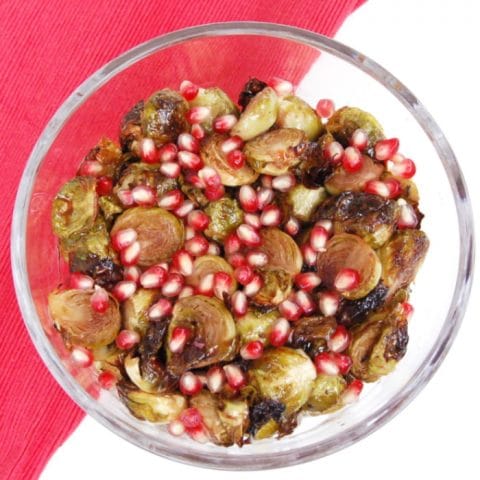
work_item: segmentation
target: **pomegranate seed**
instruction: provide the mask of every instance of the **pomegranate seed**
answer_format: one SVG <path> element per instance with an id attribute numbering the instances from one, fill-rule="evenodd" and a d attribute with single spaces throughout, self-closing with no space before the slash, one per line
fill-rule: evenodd
<path id="1" fill-rule="evenodd" d="M 206 383 L 209 390 L 213 393 L 218 393 L 222 390 L 225 383 L 225 374 L 222 368 L 218 366 L 214 366 L 209 369 L 206 375 Z"/>
<path id="2" fill-rule="evenodd" d="M 240 169 L 244 166 L 246 161 L 246 157 L 244 153 L 240 150 L 233 150 L 227 154 L 227 162 L 232 168 L 236 170 Z"/>
<path id="3" fill-rule="evenodd" d="M 369 138 L 368 135 L 365 130 L 359 128 L 354 131 L 351 137 L 349 142 L 351 146 L 356 148 L 361 152 L 363 152 L 367 147 L 369 142 Z"/>
<path id="4" fill-rule="evenodd" d="M 237 122 L 237 117 L 232 114 L 227 114 L 217 117 L 213 122 L 213 130 L 218 133 L 228 133 L 233 127 Z"/>
<path id="5" fill-rule="evenodd" d="M 355 378 L 345 389 L 342 393 L 341 397 L 341 401 L 344 405 L 354 403 L 358 398 L 363 388 L 363 382 Z"/>
<path id="6" fill-rule="evenodd" d="M 233 364 L 224 365 L 223 368 L 226 378 L 227 383 L 232 389 L 237 390 L 241 388 L 246 385 L 247 381 L 246 376 L 242 369 L 238 366 Z"/>
<path id="7" fill-rule="evenodd" d="M 296 321 L 300 318 L 302 314 L 302 310 L 299 305 L 297 305 L 293 300 L 287 299 L 282 302 L 279 306 L 279 311 L 281 315 L 290 321 Z"/>
<path id="8" fill-rule="evenodd" d="M 181 172 L 181 168 L 179 164 L 175 162 L 168 162 L 161 164 L 161 165 L 159 169 L 161 173 L 165 176 L 169 178 L 177 178 L 180 176 Z"/>
<path id="9" fill-rule="evenodd" d="M 266 188 L 267 189 L 272 189 L 272 183 L 273 177 L 270 175 L 263 174 L 265 175 L 261 175 L 261 181 L 262 187 Z"/>
<path id="10" fill-rule="evenodd" d="M 225 238 L 224 245 L 225 252 L 229 255 L 233 254 L 239 251 L 242 245 L 242 243 L 240 239 L 236 233 L 232 232 Z"/>
<path id="11" fill-rule="evenodd" d="M 203 421 L 202 415 L 198 409 L 193 407 L 191 407 L 186 409 L 180 414 L 179 419 L 185 428 L 188 429 L 196 428 L 202 425 Z"/>
<path id="12" fill-rule="evenodd" d="M 260 358 L 263 354 L 264 347 L 262 342 L 258 340 L 254 341 L 250 341 L 241 348 L 240 353 L 241 357 L 246 360 L 254 360 Z"/>
<path id="13" fill-rule="evenodd" d="M 284 318 L 279 317 L 275 322 L 269 335 L 269 341 L 271 345 L 275 347 L 279 347 L 285 344 L 289 337 L 291 331 L 291 327 L 288 321 Z"/>
<path id="14" fill-rule="evenodd" d="M 330 337 L 327 343 L 329 349 L 333 352 L 340 353 L 347 349 L 349 345 L 351 340 L 351 336 L 347 329 L 343 325 L 339 325 L 334 332 Z"/>
<path id="15" fill-rule="evenodd" d="M 176 145 L 173 143 L 167 143 L 160 148 L 159 153 L 159 160 L 163 163 L 175 162 L 178 153 L 178 149 Z"/>
<path id="16" fill-rule="evenodd" d="M 280 208 L 275 205 L 267 205 L 263 210 L 260 219 L 262 225 L 271 227 L 275 227 L 281 224 L 282 216 Z"/>
<path id="17" fill-rule="evenodd" d="M 409 179 L 413 177 L 416 172 L 416 168 L 415 164 L 411 159 L 405 158 L 403 161 L 395 162 L 391 160 L 386 161 L 387 169 L 391 173 L 396 177 L 404 178 L 405 179 Z"/>
<path id="18" fill-rule="evenodd" d="M 305 244 L 301 246 L 301 250 L 305 264 L 309 266 L 313 266 L 316 264 L 317 258 L 317 254 L 313 248 L 308 244 Z"/>
<path id="19" fill-rule="evenodd" d="M 204 189 L 206 187 L 204 183 L 200 178 L 196 172 L 190 171 L 188 171 L 184 173 L 184 177 L 185 181 L 191 184 L 196 188 L 200 189 Z"/>
<path id="20" fill-rule="evenodd" d="M 330 118 L 333 114 L 335 110 L 334 102 L 330 99 L 322 99 L 320 100 L 319 100 L 316 106 L 316 111 L 319 116 L 326 119 Z"/>
<path id="21" fill-rule="evenodd" d="M 322 227 L 326 230 L 329 235 L 331 235 L 333 231 L 333 222 L 330 220 L 326 219 L 322 219 L 318 221 L 317 221 L 314 226 L 318 226 Z"/>
<path id="22" fill-rule="evenodd" d="M 136 282 L 130 281 L 125 281 L 125 280 L 117 283 L 112 290 L 112 293 L 118 301 L 122 302 L 131 297 L 135 293 L 137 286 Z"/>
<path id="23" fill-rule="evenodd" d="M 389 195 L 388 198 L 391 199 L 397 198 L 402 192 L 402 188 L 400 183 L 398 180 L 394 179 L 388 179 L 384 181 L 389 191 Z"/>
<path id="24" fill-rule="evenodd" d="M 252 266 L 255 267 L 262 267 L 268 264 L 268 255 L 264 252 L 262 252 L 253 250 L 249 252 L 248 252 L 246 256 L 247 263 Z"/>
<path id="25" fill-rule="evenodd" d="M 216 187 L 208 187 L 205 191 L 205 196 L 206 196 L 208 200 L 213 201 L 217 200 L 223 197 L 225 193 L 225 189 L 224 189 L 223 185 L 220 185 Z"/>
<path id="26" fill-rule="evenodd" d="M 344 149 L 342 145 L 338 142 L 334 141 L 327 145 L 323 151 L 323 154 L 326 159 L 335 164 L 340 163 L 342 160 L 344 153 Z"/>
<path id="27" fill-rule="evenodd" d="M 185 250 L 179 250 L 174 254 L 172 259 L 174 268 L 179 271 L 182 275 L 187 276 L 191 275 L 193 272 L 193 260 L 190 254 Z"/>
<path id="28" fill-rule="evenodd" d="M 209 246 L 209 242 L 202 236 L 197 234 L 192 238 L 186 241 L 184 246 L 186 251 L 190 254 L 194 256 L 201 256 L 205 255 L 208 251 Z"/>
<path id="29" fill-rule="evenodd" d="M 319 294 L 319 309 L 321 313 L 325 316 L 334 316 L 338 310 L 340 299 L 338 293 L 326 291 Z"/>
<path id="30" fill-rule="evenodd" d="M 117 196 L 122 205 L 128 207 L 133 205 L 134 203 L 132 192 L 129 190 L 120 190 L 117 192 Z"/>
<path id="31" fill-rule="evenodd" d="M 340 373 L 340 369 L 332 353 L 328 352 L 323 352 L 316 355 L 314 359 L 315 366 L 318 373 L 331 376 L 335 376 Z"/>
<path id="32" fill-rule="evenodd" d="M 165 317 L 170 316 L 173 310 L 173 306 L 171 302 L 167 299 L 161 298 L 149 308 L 148 312 L 148 316 L 150 320 L 154 321 L 159 320 Z"/>
<path id="33" fill-rule="evenodd" d="M 103 196 L 111 194 L 113 187 L 113 182 L 111 178 L 109 177 L 103 176 L 97 179 L 96 187 L 96 191 L 99 196 Z"/>
<path id="34" fill-rule="evenodd" d="M 151 206 L 155 204 L 156 198 L 156 192 L 150 187 L 146 185 L 140 185 L 133 188 L 131 192 L 132 193 L 132 197 L 134 201 L 137 205 L 144 206 Z"/>
<path id="35" fill-rule="evenodd" d="M 154 265 L 141 274 L 140 279 L 140 283 L 143 288 L 148 289 L 153 289 L 160 288 L 165 282 L 167 278 L 168 272 L 162 267 L 158 265 Z"/>
<path id="36" fill-rule="evenodd" d="M 171 338 L 169 342 L 169 348 L 171 352 L 176 353 L 182 353 L 187 342 L 191 338 L 192 334 L 192 329 L 185 327 L 175 327 L 172 331 Z"/>
<path id="37" fill-rule="evenodd" d="M 198 376 L 193 373 L 188 371 L 182 374 L 179 381 L 179 387 L 181 391 L 184 395 L 194 395 L 200 392 L 202 388 L 202 383 L 198 377 Z"/>
<path id="38" fill-rule="evenodd" d="M 162 287 L 162 294 L 166 297 L 174 297 L 178 296 L 184 285 L 184 277 L 177 273 L 170 273 Z"/>
<path id="39" fill-rule="evenodd" d="M 337 274 L 334 281 L 334 285 L 337 291 L 342 292 L 347 292 L 353 290 L 359 286 L 361 279 L 360 274 L 357 270 L 349 268 L 342 268 Z"/>
<path id="40" fill-rule="evenodd" d="M 190 101 L 194 99 L 198 94 L 199 90 L 199 87 L 190 81 L 188 80 L 183 80 L 180 85 L 179 90 L 181 94 L 186 100 Z"/>
<path id="41" fill-rule="evenodd" d="M 207 214 L 200 210 L 194 210 L 188 214 L 187 220 L 187 224 L 193 228 L 198 231 L 204 231 L 208 226 L 210 222 L 210 218 Z"/>
<path id="42" fill-rule="evenodd" d="M 165 209 L 170 210 L 174 210 L 181 206 L 184 199 L 183 195 L 181 191 L 177 189 L 168 192 L 164 194 L 159 198 L 158 202 L 158 206 Z"/>
<path id="43" fill-rule="evenodd" d="M 191 135 L 198 140 L 202 140 L 205 136 L 205 131 L 203 127 L 199 124 L 193 124 L 191 128 Z"/>
<path id="44" fill-rule="evenodd" d="M 185 229 L 185 240 L 189 240 L 195 236 L 196 234 L 195 230 L 192 227 L 188 226 Z"/>
<path id="45" fill-rule="evenodd" d="M 252 279 L 248 284 L 244 286 L 244 292 L 246 296 L 251 297 L 256 295 L 262 287 L 263 285 L 263 281 L 261 277 L 257 274 L 254 274 L 253 278 Z"/>
<path id="46" fill-rule="evenodd" d="M 92 309 L 96 312 L 101 314 L 105 313 L 108 309 L 109 305 L 109 298 L 108 294 L 105 289 L 97 285 L 95 285 L 94 293 L 92 295 L 90 299 Z"/>
<path id="47" fill-rule="evenodd" d="M 119 230 L 111 236 L 111 241 L 112 245 L 115 250 L 120 251 L 128 247 L 134 243 L 137 239 L 137 232 L 132 228 L 125 229 Z"/>
<path id="48" fill-rule="evenodd" d="M 124 275 L 124 280 L 128 281 L 132 281 L 138 284 L 139 282 L 140 277 L 142 273 L 138 266 L 131 266 L 129 267 L 125 267 L 123 277 Z"/>
<path id="49" fill-rule="evenodd" d="M 376 143 L 374 148 L 375 152 L 375 158 L 380 161 L 385 161 L 390 159 L 397 153 L 399 146 L 399 142 L 398 138 L 387 139 L 381 140 Z"/>
<path id="50" fill-rule="evenodd" d="M 262 210 L 269 204 L 273 201 L 275 195 L 272 189 L 271 188 L 263 187 L 258 190 L 257 195 L 257 203 L 258 209 Z"/>
<path id="51" fill-rule="evenodd" d="M 159 162 L 159 151 L 157 148 L 153 139 L 147 137 L 142 139 L 140 143 L 140 153 L 142 160 L 146 163 L 153 164 Z"/>
<path id="52" fill-rule="evenodd" d="M 352 361 L 350 357 L 347 355 L 339 353 L 334 352 L 330 352 L 333 357 L 339 368 L 340 374 L 345 375 L 350 371 L 352 365 Z"/>
<path id="53" fill-rule="evenodd" d="M 290 217 L 284 226 L 284 230 L 290 235 L 293 236 L 297 235 L 300 229 L 300 224 L 298 220 L 296 218 Z"/>
<path id="54" fill-rule="evenodd" d="M 410 303 L 406 302 L 402 302 L 401 305 L 405 314 L 407 321 L 411 321 L 410 320 L 414 312 L 414 308 L 413 307 Z"/>
<path id="55" fill-rule="evenodd" d="M 107 371 L 104 371 L 100 373 L 98 377 L 98 381 L 103 389 L 108 389 L 106 390 L 113 388 L 117 382 L 117 379 L 115 375 L 111 372 Z"/>
<path id="56" fill-rule="evenodd" d="M 219 245 L 214 242 L 209 242 L 209 245 L 207 253 L 210 255 L 220 255 L 221 251 Z"/>
<path id="57" fill-rule="evenodd" d="M 366 183 L 364 189 L 365 192 L 381 196 L 385 198 L 388 198 L 390 194 L 390 190 L 388 186 L 385 182 L 378 180 L 371 180 Z"/>
<path id="58" fill-rule="evenodd" d="M 203 106 L 197 106 L 199 107 L 194 107 L 189 110 L 186 114 L 186 119 L 190 124 L 194 124 L 201 123 L 205 121 L 209 118 L 211 113 L 210 108 Z"/>
<path id="59" fill-rule="evenodd" d="M 296 182 L 295 176 L 291 173 L 287 173 L 274 177 L 272 181 L 272 188 L 279 191 L 284 192 L 288 191 L 295 186 Z"/>
<path id="60" fill-rule="evenodd" d="M 88 367 L 92 365 L 94 360 L 93 353 L 89 350 L 83 347 L 79 346 L 74 346 L 71 351 L 70 357 L 73 364 L 79 367 Z"/>
<path id="61" fill-rule="evenodd" d="M 258 208 L 258 201 L 256 193 L 254 189 L 249 185 L 241 185 L 239 192 L 239 200 L 242 207 L 245 212 L 250 213 L 255 213 Z"/>
<path id="62" fill-rule="evenodd" d="M 213 289 L 215 296 L 221 300 L 224 300 L 224 296 L 229 294 L 233 286 L 233 282 L 232 278 L 228 273 L 224 272 L 215 272 L 214 275 L 214 284 Z"/>
<path id="63" fill-rule="evenodd" d="M 355 147 L 349 146 L 344 150 L 344 154 L 342 159 L 342 163 L 344 170 L 350 173 L 353 173 L 358 171 L 362 168 L 364 161 L 363 157 L 360 151 Z"/>
<path id="64" fill-rule="evenodd" d="M 214 273 L 210 273 L 201 278 L 201 279 L 197 289 L 199 294 L 200 294 L 207 296 L 212 296 L 213 294 L 214 282 Z"/>
<path id="65" fill-rule="evenodd" d="M 207 189 L 210 188 L 216 188 L 221 186 L 221 179 L 219 173 L 214 168 L 207 166 L 198 171 L 198 175 L 205 185 Z"/>
<path id="66" fill-rule="evenodd" d="M 246 265 L 242 265 L 235 269 L 234 274 L 236 280 L 242 285 L 246 285 L 252 280 L 254 273 L 253 269 L 250 266 Z"/>
<path id="67" fill-rule="evenodd" d="M 198 170 L 203 167 L 203 162 L 201 158 L 195 153 L 184 150 L 178 152 L 178 161 L 181 167 L 187 169 Z"/>
<path id="68" fill-rule="evenodd" d="M 101 163 L 96 160 L 84 160 L 80 166 L 78 174 L 81 176 L 86 176 L 99 177 L 103 171 L 103 167 Z"/>
<path id="69" fill-rule="evenodd" d="M 397 222 L 397 226 L 399 229 L 414 228 L 418 225 L 418 220 L 417 216 L 413 207 L 403 199 L 399 199 L 398 203 L 400 207 L 400 211 L 399 218 Z"/>
<path id="70" fill-rule="evenodd" d="M 247 262 L 246 257 L 241 253 L 237 252 L 230 255 L 227 259 L 228 261 L 232 267 L 237 268 L 239 267 L 247 264 Z"/>
<path id="71" fill-rule="evenodd" d="M 243 316 L 247 312 L 248 306 L 247 298 L 244 292 L 240 291 L 235 291 L 231 298 L 232 310 L 236 316 Z"/>
<path id="72" fill-rule="evenodd" d="M 94 280 L 90 276 L 83 274 L 79 272 L 71 273 L 69 280 L 69 284 L 70 288 L 75 289 L 89 290 L 94 288 Z"/>
<path id="73" fill-rule="evenodd" d="M 180 436 L 185 433 L 185 428 L 183 424 L 180 420 L 174 420 L 169 423 L 168 427 L 168 431 L 171 435 L 176 436 Z"/>
<path id="74" fill-rule="evenodd" d="M 253 247 L 261 245 L 262 241 L 261 237 L 256 230 L 249 225 L 245 224 L 241 224 L 236 230 L 238 237 L 242 243 L 249 247 Z"/>
<path id="75" fill-rule="evenodd" d="M 131 348 L 135 345 L 140 342 L 140 336 L 138 332 L 130 330 L 121 330 L 116 338 L 116 344 L 119 349 L 123 350 L 127 350 Z"/>
<path id="76" fill-rule="evenodd" d="M 295 283 L 299 289 L 305 290 L 306 292 L 310 292 L 320 285 L 321 281 L 320 277 L 316 274 L 312 272 L 299 273 L 295 278 Z"/>
<path id="77" fill-rule="evenodd" d="M 257 230 L 260 229 L 262 225 L 260 219 L 259 215 L 252 213 L 246 213 L 244 216 L 244 222 L 248 225 Z"/>
<path id="78" fill-rule="evenodd" d="M 238 136 L 233 136 L 223 141 L 220 147 L 221 151 L 225 154 L 227 154 L 235 150 L 239 150 L 243 147 L 244 143 L 244 141 Z"/>
<path id="79" fill-rule="evenodd" d="M 310 245 L 315 252 L 322 252 L 326 250 L 326 246 L 328 239 L 329 235 L 327 231 L 324 227 L 315 225 L 310 234 Z"/>
<path id="80" fill-rule="evenodd" d="M 305 315 L 309 315 L 314 312 L 316 308 L 315 303 L 309 294 L 303 291 L 304 290 L 300 290 L 295 293 L 294 299 L 296 304 L 299 305 Z"/>
<path id="81" fill-rule="evenodd" d="M 186 217 L 195 207 L 195 206 L 193 202 L 189 200 L 185 200 L 178 208 L 174 210 L 174 213 L 177 217 L 182 218 Z"/>
<path id="82" fill-rule="evenodd" d="M 200 146 L 199 142 L 194 136 L 186 132 L 184 132 L 179 135 L 177 139 L 177 143 L 179 150 L 182 150 L 197 153 L 199 152 Z"/>
<path id="83" fill-rule="evenodd" d="M 201 426 L 191 429 L 187 429 L 187 433 L 192 439 L 198 443 L 202 443 L 203 444 L 208 442 L 210 438 L 209 437 L 208 432 L 205 427 L 202 425 Z"/>
<path id="84" fill-rule="evenodd" d="M 188 297 L 193 296 L 195 292 L 194 293 L 194 288 L 190 286 L 184 286 L 180 292 L 178 296 L 178 299 L 180 299 Z"/>
<path id="85" fill-rule="evenodd" d="M 274 89 L 278 96 L 282 97 L 287 96 L 293 94 L 294 90 L 293 84 L 286 80 L 282 79 L 278 77 L 272 77 L 268 83 L 270 87 Z"/>

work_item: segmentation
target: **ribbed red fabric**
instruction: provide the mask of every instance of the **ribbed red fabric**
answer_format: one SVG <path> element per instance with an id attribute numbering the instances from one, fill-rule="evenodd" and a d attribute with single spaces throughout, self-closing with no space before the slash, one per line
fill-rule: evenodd
<path id="1" fill-rule="evenodd" d="M 48 120 L 74 88 L 101 66 L 125 50 L 158 35 L 192 25 L 220 21 L 245 20 L 270 21 L 298 26 L 331 36 L 335 33 L 345 18 L 366 0 L 257 0 L 199 0 L 195 2 L 132 0 L 128 2 L 71 0 L 4 0 L 0 5 L 0 86 L 2 190 L 0 209 L 0 254 L 2 322 L 0 380 L 0 480 L 28 480 L 37 478 L 51 455 L 79 423 L 84 414 L 64 393 L 42 363 L 29 338 L 18 310 L 10 274 L 9 228 L 16 189 L 29 153 Z"/>

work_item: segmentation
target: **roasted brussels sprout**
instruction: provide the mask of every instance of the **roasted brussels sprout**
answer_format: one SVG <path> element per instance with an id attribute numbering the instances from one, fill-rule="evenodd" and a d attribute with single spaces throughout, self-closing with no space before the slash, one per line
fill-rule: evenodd
<path id="1" fill-rule="evenodd" d="M 303 100 L 296 96 L 293 95 L 284 97 L 279 100 L 279 109 L 276 123 L 279 128 L 293 128 L 303 130 L 309 140 L 314 140 L 318 138 L 324 128 L 319 117 L 313 108 Z"/>
<path id="2" fill-rule="evenodd" d="M 220 176 L 222 184 L 229 186 L 238 186 L 253 183 L 258 177 L 258 173 L 246 164 L 239 169 L 235 169 L 228 163 L 226 154 L 221 149 L 222 144 L 228 137 L 227 135 L 213 134 L 201 143 L 200 155 L 205 165 L 215 168 Z"/>
<path id="3" fill-rule="evenodd" d="M 120 215 L 116 220 L 111 231 L 111 236 L 120 230 L 128 228 L 133 228 L 137 233 L 137 238 L 141 247 L 140 256 L 138 262 L 139 266 L 146 267 L 166 261 L 170 261 L 174 253 L 181 248 L 184 242 L 184 227 L 182 222 L 175 216 L 171 213 L 161 208 L 155 207 L 148 208 L 142 207 L 135 207 L 127 210 Z"/>
<path id="4" fill-rule="evenodd" d="M 329 219 L 333 221 L 333 228 L 335 233 L 352 233 L 360 236 L 372 247 L 377 248 L 384 244 L 393 234 L 399 215 L 399 208 L 395 201 L 384 199 L 377 195 L 357 192 L 345 192 L 336 197 L 331 197 L 320 206 L 316 213 L 316 219 Z"/>
<path id="5" fill-rule="evenodd" d="M 207 229 L 205 231 L 205 235 L 213 240 L 221 242 L 243 222 L 244 215 L 243 211 L 236 200 L 225 197 L 219 200 L 211 202 L 205 209 L 205 213 L 210 217 L 210 222 Z"/>
<path id="6" fill-rule="evenodd" d="M 267 87 L 268 85 L 264 82 L 256 78 L 250 78 L 248 82 L 244 86 L 242 91 L 239 96 L 238 103 L 242 108 L 245 108 L 251 100 L 254 97 L 261 91 Z"/>
<path id="7" fill-rule="evenodd" d="M 312 358 L 317 354 L 327 350 L 327 341 L 336 329 L 337 325 L 334 317 L 311 316 L 313 317 L 303 317 L 294 324 L 292 332 L 291 342 L 291 346 L 295 348 L 300 348 L 306 352 Z"/>
<path id="8" fill-rule="evenodd" d="M 172 319 L 169 326 L 167 342 L 169 343 L 174 327 L 186 327 L 192 329 L 192 335 L 182 352 L 173 353 L 167 348 L 167 367 L 174 374 L 180 374 L 186 370 L 204 367 L 218 362 L 231 360 L 235 355 L 237 348 L 237 342 L 235 324 L 231 314 L 220 300 L 199 295 L 179 299 L 175 305 Z"/>
<path id="9" fill-rule="evenodd" d="M 110 225 L 116 215 L 122 213 L 123 209 L 118 200 L 116 196 L 112 195 L 108 195 L 106 196 L 102 196 L 98 197 L 98 205 L 101 211 L 106 222 Z"/>
<path id="10" fill-rule="evenodd" d="M 281 205 L 283 208 L 286 217 L 291 216 L 303 222 L 309 222 L 313 220 L 313 215 L 317 208 L 325 199 L 327 195 L 324 188 L 320 187 L 314 189 L 308 188 L 301 184 L 298 184 L 287 193 L 282 196 Z"/>
<path id="11" fill-rule="evenodd" d="M 67 345 L 76 345 L 93 349 L 108 345 L 115 340 L 121 326 L 120 312 L 117 301 L 110 295 L 108 309 L 103 313 L 96 313 L 91 306 L 91 297 L 94 292 L 93 290 L 73 290 L 56 290 L 51 293 L 48 298 L 49 311 L 55 327 L 59 330 L 64 340 Z"/>
<path id="12" fill-rule="evenodd" d="M 332 163 L 323 156 L 324 145 L 335 140 L 329 134 L 325 134 L 320 138 L 318 142 L 305 142 L 295 148 L 300 155 L 300 162 L 295 170 L 296 175 L 300 178 L 303 185 L 308 188 L 315 189 L 323 186 L 327 178 L 332 174 L 334 167 Z M 331 139 L 327 142 L 325 139 Z"/>
<path id="13" fill-rule="evenodd" d="M 140 141 L 143 137 L 142 128 L 142 121 L 144 106 L 143 100 L 139 102 L 123 117 L 120 128 L 120 143 L 124 152 L 128 151 L 132 152 L 135 156 L 140 157 Z"/>
<path id="14" fill-rule="evenodd" d="M 215 444 L 224 446 L 237 445 L 241 446 L 243 443 L 243 438 L 248 428 L 249 422 L 249 410 L 247 402 L 243 400 L 233 400 L 223 399 L 208 392 L 202 391 L 190 399 L 190 405 L 198 410 L 202 415 L 204 425 L 208 431 L 210 438 Z"/>
<path id="15" fill-rule="evenodd" d="M 52 207 L 52 227 L 55 235 L 61 239 L 65 239 L 74 234 L 78 234 L 89 230 L 93 227 L 98 211 L 97 203 L 96 182 L 95 178 L 89 177 L 77 177 L 65 183 L 55 197 Z"/>
<path id="16" fill-rule="evenodd" d="M 278 110 L 278 98 L 274 90 L 270 87 L 266 87 L 253 97 L 243 111 L 238 121 L 231 130 L 232 137 L 236 135 L 247 141 L 269 130 L 274 124 L 277 118 Z"/>
<path id="17" fill-rule="evenodd" d="M 99 142 L 86 156 L 79 168 L 78 175 L 82 175 L 84 168 L 86 162 L 96 162 L 101 166 L 101 170 L 98 172 L 98 176 L 107 176 L 112 177 L 121 161 L 121 156 L 122 152 L 117 144 L 104 136 Z"/>
<path id="18" fill-rule="evenodd" d="M 269 343 L 269 335 L 273 325 L 280 315 L 277 309 L 268 312 L 264 312 L 258 309 L 250 308 L 245 315 L 236 320 L 237 331 L 240 337 L 240 340 L 242 345 L 252 341 L 260 340 L 266 347 Z"/>
<path id="19" fill-rule="evenodd" d="M 335 376 L 320 374 L 315 380 L 311 394 L 306 405 L 306 409 L 311 413 L 317 412 L 320 413 L 327 413 L 341 407 L 339 403 L 340 397 L 346 386 L 346 380 L 340 375 Z"/>
<path id="20" fill-rule="evenodd" d="M 188 284 L 197 288 L 202 278 L 211 273 L 223 272 L 228 273 L 232 279 L 232 284 L 230 294 L 231 294 L 237 289 L 237 283 L 234 277 L 233 269 L 225 259 L 216 255 L 206 255 L 201 257 L 197 257 L 194 262 L 194 269 L 193 274 L 186 278 Z"/>
<path id="21" fill-rule="evenodd" d="M 353 300 L 364 297 L 375 288 L 379 281 L 382 271 L 382 265 L 375 251 L 363 240 L 359 236 L 344 233 L 335 235 L 327 242 L 326 251 L 319 254 L 317 260 L 317 270 L 323 284 L 329 288 L 333 288 L 336 275 L 343 269 L 347 268 L 356 270 L 360 276 L 360 283 L 357 288 L 342 293 L 343 297 Z"/>
<path id="22" fill-rule="evenodd" d="M 300 156 L 299 151 L 295 148 L 305 141 L 305 133 L 301 130 L 290 128 L 282 128 L 267 132 L 246 143 L 244 150 L 248 163 L 255 171 L 259 173 L 277 176 L 285 173 L 300 162 Z"/>
<path id="23" fill-rule="evenodd" d="M 137 387 L 144 392 L 153 393 L 158 391 L 156 383 L 153 383 L 142 377 L 140 369 L 140 359 L 129 354 L 124 361 L 124 368 L 127 375 L 130 381 Z"/>
<path id="24" fill-rule="evenodd" d="M 187 101 L 178 93 L 169 89 L 163 89 L 153 94 L 147 101 L 144 106 L 142 122 L 142 131 L 143 135 L 150 137 L 159 145 L 171 142 L 175 142 L 179 134 L 190 129 L 185 116 L 189 107 Z"/>
<path id="25" fill-rule="evenodd" d="M 292 289 L 292 283 L 293 283 L 291 275 L 286 271 L 282 269 L 275 269 L 269 268 L 260 272 L 263 280 L 263 285 L 257 294 L 253 297 L 253 301 L 256 305 L 263 306 L 277 306 L 287 298 L 290 294 Z"/>
<path id="26" fill-rule="evenodd" d="M 131 296 L 122 303 L 121 310 L 124 328 L 137 332 L 143 336 L 146 332 L 149 324 L 148 311 L 153 304 L 160 297 L 160 291 L 153 289 L 146 289 L 140 288 Z"/>
<path id="27" fill-rule="evenodd" d="M 282 418 L 285 407 L 282 403 L 271 399 L 267 399 L 253 405 L 250 410 L 250 421 L 249 432 L 258 440 L 264 439 L 272 436 L 278 431 Z"/>
<path id="28" fill-rule="evenodd" d="M 261 397 L 265 399 L 269 399 L 278 401 L 285 405 L 285 414 L 290 415 L 300 410 L 307 401 L 311 393 L 316 373 L 315 367 L 310 359 L 303 351 L 285 347 L 267 350 L 261 358 L 254 361 L 249 373 L 251 382 L 258 390 Z"/>

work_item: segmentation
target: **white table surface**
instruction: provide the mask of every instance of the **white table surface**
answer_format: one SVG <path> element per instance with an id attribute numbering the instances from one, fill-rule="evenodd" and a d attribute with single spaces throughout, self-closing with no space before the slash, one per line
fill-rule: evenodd
<path id="1" fill-rule="evenodd" d="M 478 438 L 475 433 L 480 426 L 479 384 L 478 367 L 480 327 L 480 284 L 478 280 L 474 286 L 468 311 L 459 334 L 448 356 L 434 377 L 413 403 L 381 429 L 353 446 L 326 458 L 302 465 L 274 471 L 245 473 L 214 471 L 187 466 L 154 456 L 124 441 L 88 417 L 54 455 L 41 476 L 42 480 L 64 480 L 112 478 L 116 480 L 150 478 L 189 478 L 204 479 L 245 478 L 246 474 L 252 480 L 268 477 L 279 480 L 295 478 L 347 478 L 374 479 L 436 478 L 478 479 L 480 475 L 478 465 Z M 476 217 L 476 225 L 480 225 L 480 186 L 478 180 L 480 157 L 480 60 L 480 2 L 476 0 L 370 0 L 346 21 L 336 38 L 369 56 L 391 71 L 419 97 L 445 132 L 459 160 L 469 186 Z"/>

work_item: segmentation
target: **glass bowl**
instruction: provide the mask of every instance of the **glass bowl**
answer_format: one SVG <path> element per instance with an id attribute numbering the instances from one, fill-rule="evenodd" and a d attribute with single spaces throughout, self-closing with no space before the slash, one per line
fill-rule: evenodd
<path id="1" fill-rule="evenodd" d="M 13 218 L 12 237 L 12 267 L 18 301 L 27 327 L 39 354 L 62 387 L 88 414 L 125 439 L 158 455 L 206 467 L 241 470 L 271 468 L 295 464 L 323 456 L 350 445 L 378 428 L 405 407 L 420 391 L 442 362 L 458 330 L 471 287 L 473 256 L 473 232 L 471 210 L 465 184 L 454 154 L 439 127 L 415 96 L 400 82 L 378 64 L 347 46 L 312 32 L 281 25 L 248 22 L 204 25 L 179 31 L 156 38 L 129 51 L 106 65 L 87 80 L 69 97 L 50 121 L 32 152 L 19 187 Z M 333 98 L 337 106 L 354 105 L 371 112 L 381 120 L 387 135 L 401 138 L 401 151 L 414 159 L 417 165 L 416 181 L 421 192 L 421 208 L 425 214 L 423 226 L 431 241 L 430 251 L 415 283 L 412 296 L 415 313 L 410 325 L 410 342 L 408 352 L 394 373 L 366 387 L 357 403 L 330 415 L 304 418 L 295 433 L 280 440 L 269 439 L 238 447 L 223 448 L 169 435 L 163 427 L 139 421 L 129 414 L 113 393 L 99 388 L 93 371 L 75 369 L 47 313 L 47 294 L 61 282 L 67 270 L 57 253 L 57 244 L 50 227 L 50 210 L 52 199 L 62 184 L 74 175 L 83 156 L 104 135 L 117 138 L 121 116 L 140 99 L 165 86 L 177 88 L 181 80 L 188 79 L 203 86 L 219 85 L 235 98 L 249 75 L 262 79 L 277 76 L 291 80 L 298 86 L 298 94 L 314 105 L 319 98 Z"/>

